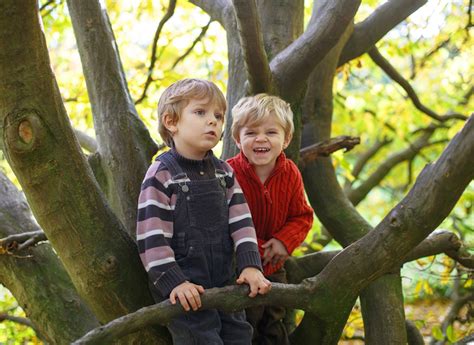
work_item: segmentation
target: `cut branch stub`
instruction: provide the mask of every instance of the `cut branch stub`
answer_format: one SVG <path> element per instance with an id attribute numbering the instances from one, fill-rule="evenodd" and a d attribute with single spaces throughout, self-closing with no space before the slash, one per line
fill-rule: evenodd
<path id="1" fill-rule="evenodd" d="M 8 145 L 8 148 L 18 153 L 34 151 L 33 150 L 40 145 L 41 141 L 44 137 L 45 128 L 40 116 L 34 109 L 19 109 L 8 114 L 5 118 L 5 127 L 6 129 L 4 133 L 5 141 Z"/>

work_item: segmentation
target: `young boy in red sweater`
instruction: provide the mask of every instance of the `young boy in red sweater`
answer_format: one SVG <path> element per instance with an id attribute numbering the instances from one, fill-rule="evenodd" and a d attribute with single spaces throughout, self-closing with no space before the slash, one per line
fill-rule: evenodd
<path id="1" fill-rule="evenodd" d="M 271 281 L 286 283 L 286 273 L 283 267 L 285 261 L 304 240 L 312 225 L 313 211 L 305 199 L 302 177 L 296 165 L 286 157 L 283 151 L 291 141 L 294 129 L 293 114 L 289 105 L 278 97 L 265 94 L 259 94 L 254 96 L 242 98 L 232 109 L 233 120 L 232 135 L 241 152 L 229 160 L 249 206 L 256 231 L 259 250 L 263 263 L 265 276 Z M 253 344 L 289 344 L 287 333 L 282 321 L 285 315 L 285 309 L 281 307 L 262 307 L 247 308 L 247 318 L 254 328 Z"/>

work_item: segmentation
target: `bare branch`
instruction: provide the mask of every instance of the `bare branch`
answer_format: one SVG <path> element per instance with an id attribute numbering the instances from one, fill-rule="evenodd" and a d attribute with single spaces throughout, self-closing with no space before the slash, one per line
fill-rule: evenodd
<path id="1" fill-rule="evenodd" d="M 356 178 L 358 177 L 360 173 L 363 169 L 368 161 L 379 152 L 380 149 L 389 144 L 394 140 L 392 139 L 385 138 L 382 140 L 378 140 L 366 151 L 359 155 L 357 160 L 352 170 L 351 174 Z"/>
<path id="2" fill-rule="evenodd" d="M 428 0 L 389 0 L 381 5 L 368 17 L 363 22 L 355 24 L 354 31 L 349 39 L 340 56 L 338 65 L 340 66 L 353 59 L 365 53 L 377 42 L 396 26 L 419 8 L 425 4 Z"/>
<path id="3" fill-rule="evenodd" d="M 429 58 L 449 43 L 452 37 L 452 35 L 451 34 L 448 38 L 440 42 L 433 48 L 421 58 L 419 59 L 420 61 L 418 68 L 419 69 L 423 68 L 427 62 Z M 416 74 L 416 70 L 414 65 L 413 67 L 412 74 L 411 73 L 410 79 L 411 79 L 415 78 Z"/>
<path id="4" fill-rule="evenodd" d="M 10 235 L 5 238 L 0 238 L 0 246 L 8 253 L 18 252 L 36 244 L 43 241 L 47 241 L 46 234 L 41 230 L 37 230 L 39 231 L 26 232 L 15 234 Z"/>
<path id="5" fill-rule="evenodd" d="M 75 129 L 74 128 L 74 132 L 82 148 L 86 150 L 91 153 L 93 153 L 97 151 L 98 147 L 97 142 L 94 138 L 79 130 Z"/>
<path id="6" fill-rule="evenodd" d="M 381 54 L 376 47 L 372 47 L 369 51 L 369 55 L 374 62 L 391 78 L 401 86 L 407 93 L 409 98 L 410 98 L 417 109 L 434 119 L 441 122 L 444 122 L 451 119 L 455 119 L 466 120 L 467 116 L 457 113 L 451 113 L 443 115 L 439 115 L 432 110 L 423 105 L 419 99 L 415 91 L 407 80 L 401 76 L 401 75 Z"/>
<path id="7" fill-rule="evenodd" d="M 184 54 L 179 57 L 178 58 L 173 64 L 170 70 L 172 70 L 182 61 L 190 54 L 198 42 L 200 42 L 207 32 L 208 29 L 213 20 L 211 18 L 208 23 L 201 30 L 200 34 L 196 38 L 191 45 L 186 51 Z"/>
<path id="8" fill-rule="evenodd" d="M 261 25 L 258 16 L 255 0 L 233 0 L 240 40 L 243 52 L 249 83 L 249 93 L 254 94 L 263 92 L 272 93 L 272 76 L 269 65 L 267 56 L 264 48 L 263 35 L 261 29 Z"/>
<path id="9" fill-rule="evenodd" d="M 352 148 L 360 143 L 360 137 L 343 136 L 339 136 L 334 138 L 305 147 L 300 150 L 300 159 L 299 163 L 302 167 L 308 162 L 313 160 L 319 157 L 327 157 L 332 153 L 341 149 L 345 149 L 345 152 L 350 151 Z"/>
<path id="10" fill-rule="evenodd" d="M 164 16 L 160 21 L 156 30 L 153 41 L 152 45 L 152 49 L 150 59 L 147 76 L 143 89 L 142 94 L 135 102 L 135 104 L 139 104 L 145 99 L 147 92 L 148 88 L 153 80 L 152 76 L 156 61 L 157 57 L 156 54 L 158 43 L 159 38 L 164 25 L 173 15 L 175 10 L 176 4 L 176 0 L 170 0 L 169 5 L 167 11 Z"/>
<path id="11" fill-rule="evenodd" d="M 407 148 L 403 150 L 390 155 L 369 177 L 356 188 L 352 189 L 346 193 L 350 201 L 355 205 L 362 201 L 370 191 L 382 181 L 395 166 L 404 161 L 409 160 L 416 156 L 423 148 L 429 145 L 429 139 L 434 132 L 434 129 L 427 129 L 423 135 Z"/>
<path id="12" fill-rule="evenodd" d="M 312 18 L 305 32 L 296 40 L 281 52 L 271 61 L 270 66 L 273 73 L 274 82 L 281 95 L 285 98 L 291 98 L 295 96 L 299 93 L 306 83 L 308 76 L 318 64 L 337 43 L 352 21 L 361 1 L 357 0 L 326 0 L 315 2 Z"/>

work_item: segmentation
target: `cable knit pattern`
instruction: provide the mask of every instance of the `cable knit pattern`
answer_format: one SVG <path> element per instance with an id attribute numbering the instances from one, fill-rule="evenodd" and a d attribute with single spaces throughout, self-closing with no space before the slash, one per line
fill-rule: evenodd
<path id="1" fill-rule="evenodd" d="M 244 155 L 240 153 L 227 161 L 232 167 L 245 196 L 251 212 L 257 235 L 260 255 L 263 256 L 262 244 L 272 238 L 280 240 L 285 246 L 290 255 L 304 240 L 312 225 L 313 219 L 313 210 L 308 204 L 305 198 L 303 181 L 297 166 L 282 153 L 278 158 L 274 169 L 263 185 L 253 167 Z M 263 268 L 266 276 L 270 275 L 283 266 L 283 264 L 273 265 L 268 264 Z"/>

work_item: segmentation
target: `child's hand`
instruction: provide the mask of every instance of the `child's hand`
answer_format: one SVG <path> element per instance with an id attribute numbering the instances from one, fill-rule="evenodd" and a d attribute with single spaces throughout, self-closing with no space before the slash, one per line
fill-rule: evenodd
<path id="1" fill-rule="evenodd" d="M 178 299 L 185 311 L 189 311 L 191 307 L 195 311 L 201 307 L 201 303 L 200 294 L 204 293 L 204 289 L 201 285 L 197 285 L 187 281 L 185 281 L 173 289 L 170 294 L 170 300 L 172 304 L 176 304 L 176 300 Z"/>
<path id="2" fill-rule="evenodd" d="M 265 278 L 261 271 L 254 267 L 245 267 L 242 271 L 238 279 L 236 280 L 237 284 L 241 284 L 246 283 L 249 285 L 250 289 L 249 297 L 254 297 L 258 294 L 264 294 L 268 293 L 271 289 L 271 282 Z"/>
<path id="3" fill-rule="evenodd" d="M 272 238 L 262 245 L 262 248 L 264 248 L 263 261 L 264 266 L 270 263 L 273 265 L 275 265 L 282 261 L 284 262 L 289 256 L 289 254 L 286 248 L 282 242 L 278 239 Z"/>

